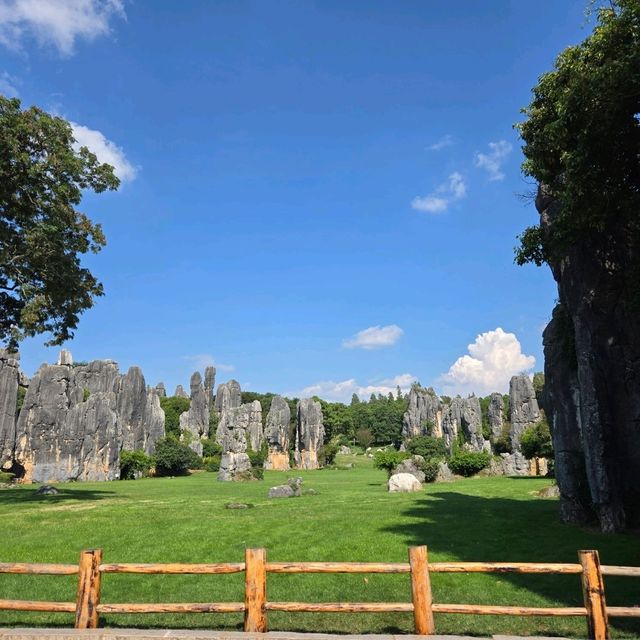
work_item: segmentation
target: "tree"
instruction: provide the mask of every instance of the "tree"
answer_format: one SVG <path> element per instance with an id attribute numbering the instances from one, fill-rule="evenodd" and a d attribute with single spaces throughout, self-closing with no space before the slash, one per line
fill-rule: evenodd
<path id="1" fill-rule="evenodd" d="M 598 10 L 598 23 L 592 35 L 579 45 L 567 48 L 556 59 L 554 71 L 543 74 L 533 92 L 533 101 L 522 111 L 528 119 L 517 126 L 524 141 L 524 157 L 523 172 L 544 186 L 545 194 L 557 200 L 559 205 L 552 225 L 538 225 L 527 228 L 520 237 L 520 246 L 516 251 L 516 263 L 533 262 L 538 265 L 562 258 L 575 241 L 598 240 L 607 229 L 618 228 L 632 235 L 636 247 L 640 236 L 640 217 L 636 214 L 640 208 L 640 166 L 638 160 L 640 149 L 640 76 L 638 72 L 640 33 L 640 0 L 612 0 L 609 6 Z M 638 293 L 638 263 L 627 274 L 627 283 Z"/>
<path id="2" fill-rule="evenodd" d="M 80 204 L 83 190 L 91 190 L 97 193 L 118 188 L 119 181 L 110 165 L 99 163 L 95 155 L 86 148 L 74 149 L 75 142 L 70 124 L 35 107 L 22 110 L 20 100 L 0 97 L 0 340 L 13 349 L 23 338 L 47 332 L 52 335 L 47 345 L 59 344 L 72 337 L 81 313 L 92 306 L 95 297 L 103 295 L 103 287 L 89 271 L 81 266 L 80 255 L 89 252 L 98 253 L 106 242 L 101 227 L 76 208 Z"/>
<path id="3" fill-rule="evenodd" d="M 528 459 L 537 458 L 553 458 L 554 454 L 549 426 L 546 420 L 541 420 L 533 425 L 527 427 L 521 435 L 520 444 L 523 455 Z"/>

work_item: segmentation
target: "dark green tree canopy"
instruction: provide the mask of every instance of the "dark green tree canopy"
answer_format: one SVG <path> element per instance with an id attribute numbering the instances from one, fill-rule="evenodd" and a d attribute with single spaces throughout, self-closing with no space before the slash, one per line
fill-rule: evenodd
<path id="1" fill-rule="evenodd" d="M 101 227 L 76 208 L 80 204 L 83 190 L 92 190 L 97 193 L 118 188 L 119 182 L 110 165 L 99 163 L 95 155 L 85 147 L 75 150 L 71 125 L 61 118 L 50 115 L 35 107 L 22 110 L 20 100 L 0 97 L 0 341 L 13 348 L 25 337 L 50 332 L 51 338 L 47 344 L 59 344 L 72 337 L 81 313 L 92 306 L 94 298 L 103 294 L 103 287 L 90 272 L 81 266 L 80 255 L 90 251 L 96 253 L 106 244 Z"/>
<path id="2" fill-rule="evenodd" d="M 615 0 L 597 11 L 598 21 L 592 34 L 581 44 L 567 48 L 556 59 L 554 70 L 542 76 L 533 91 L 533 99 L 524 112 L 528 119 L 518 126 L 524 145 L 524 173 L 543 185 L 546 193 L 559 202 L 557 219 L 547 229 L 540 226 L 528 227 L 520 237 L 520 245 L 516 250 L 516 263 L 533 262 L 538 265 L 561 258 L 575 241 L 581 239 L 588 241 L 615 228 L 633 236 L 635 241 L 640 238 L 640 82 L 640 0 Z"/>

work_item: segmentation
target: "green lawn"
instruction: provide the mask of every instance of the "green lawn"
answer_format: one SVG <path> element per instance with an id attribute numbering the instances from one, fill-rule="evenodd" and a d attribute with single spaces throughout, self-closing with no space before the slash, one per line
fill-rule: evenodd
<path id="1" fill-rule="evenodd" d="M 214 474 L 200 472 L 188 477 L 105 483 L 61 484 L 59 496 L 36 496 L 34 485 L 0 491 L 0 562 L 20 561 L 76 563 L 81 548 L 102 547 L 105 562 L 188 562 L 243 561 L 245 547 L 267 547 L 270 560 L 406 561 L 409 545 L 428 544 L 431 560 L 541 561 L 576 562 L 578 549 L 598 548 L 603 564 L 640 564 L 640 537 L 631 535 L 607 536 L 558 523 L 556 500 L 536 498 L 532 493 L 551 483 L 546 479 L 474 478 L 447 484 L 429 485 L 418 494 L 387 494 L 385 473 L 371 468 L 371 461 L 359 456 L 354 469 L 301 472 L 306 486 L 319 493 L 289 500 L 268 500 L 268 488 L 283 481 L 287 474 L 266 471 L 264 482 L 218 483 Z M 441 574 L 432 576 L 435 602 L 581 606 L 580 576 L 542 576 Z M 269 575 L 267 596 L 272 600 L 341 601 L 410 601 L 408 575 Z M 243 574 L 224 576 L 174 576 L 106 575 L 103 580 L 103 601 L 207 602 L 243 600 Z M 436 630 L 440 633 L 486 634 L 491 633 L 585 636 L 583 619 L 436 615 Z M 270 629 L 347 632 L 411 632 L 411 614 L 269 614 Z M 0 575 L 0 598 L 74 600 L 75 579 L 70 577 Z M 104 626 L 240 628 L 242 615 L 167 615 L 106 616 Z M 609 605 L 640 605 L 640 578 L 607 578 L 606 585 Z M 0 626 L 72 625 L 72 615 L 0 612 Z M 613 619 L 612 634 L 619 638 L 640 638 L 640 621 Z M 235 501 L 252 503 L 254 509 L 228 510 L 224 504 Z"/>

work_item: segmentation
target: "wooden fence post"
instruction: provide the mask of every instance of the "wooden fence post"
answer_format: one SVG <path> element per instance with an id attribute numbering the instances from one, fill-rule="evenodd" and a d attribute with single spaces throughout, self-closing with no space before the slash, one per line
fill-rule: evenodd
<path id="1" fill-rule="evenodd" d="M 262 633 L 267 631 L 266 605 L 266 552 L 264 548 L 245 550 L 245 599 L 244 632 Z"/>
<path id="2" fill-rule="evenodd" d="M 98 616 L 97 607 L 100 601 L 101 575 L 99 568 L 102 561 L 102 549 L 83 550 L 80 555 L 76 604 L 75 628 L 83 629 L 98 628 Z"/>
<path id="3" fill-rule="evenodd" d="M 414 613 L 415 633 L 421 635 L 429 635 L 435 633 L 435 626 L 432 608 L 432 595 L 428 564 L 428 552 L 426 546 L 409 547 L 409 557 L 412 595 L 412 600 L 414 608 Z"/>
<path id="4" fill-rule="evenodd" d="M 600 567 L 598 550 L 584 550 L 578 552 L 580 564 L 582 565 L 582 584 L 585 607 L 587 611 L 587 620 L 589 640 L 609 640 L 609 635 L 605 595 L 603 576 Z"/>

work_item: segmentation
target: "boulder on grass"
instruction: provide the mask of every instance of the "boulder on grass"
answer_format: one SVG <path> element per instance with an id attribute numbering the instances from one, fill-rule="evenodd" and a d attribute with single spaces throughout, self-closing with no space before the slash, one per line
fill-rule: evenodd
<path id="1" fill-rule="evenodd" d="M 425 461 L 423 456 L 417 455 L 413 455 L 413 456 L 404 460 L 394 468 L 393 475 L 407 473 L 412 475 L 421 483 L 425 483 L 425 475 L 421 468 Z"/>
<path id="2" fill-rule="evenodd" d="M 422 490 L 422 484 L 410 473 L 400 473 L 390 476 L 388 483 L 388 492 L 414 492 Z"/>

